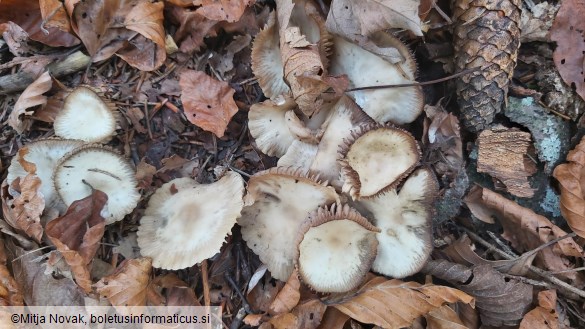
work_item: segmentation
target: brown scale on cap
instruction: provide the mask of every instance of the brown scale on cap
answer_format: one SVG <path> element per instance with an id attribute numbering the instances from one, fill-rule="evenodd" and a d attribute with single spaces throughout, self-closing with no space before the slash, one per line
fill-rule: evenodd
<path id="1" fill-rule="evenodd" d="M 347 205 L 334 204 L 329 208 L 320 208 L 312 213 L 308 217 L 299 228 L 295 242 L 297 247 L 295 255 L 295 264 L 299 270 L 300 278 L 313 289 L 319 292 L 326 292 L 337 293 L 344 292 L 354 289 L 362 282 L 369 270 L 376 256 L 378 244 L 375 234 L 381 230 L 374 226 L 364 217 Z"/>
<path id="2" fill-rule="evenodd" d="M 294 267 L 294 236 L 289 232 L 296 232 L 309 213 L 321 206 L 329 205 L 339 201 L 339 197 L 332 187 L 327 186 L 327 182 L 321 182 L 318 177 L 301 168 L 284 167 L 276 167 L 256 174 L 250 178 L 248 185 L 248 192 L 245 202 L 247 206 L 242 210 L 242 215 L 238 220 L 243 238 L 247 243 L 248 247 L 253 250 L 268 267 L 274 278 L 285 281 L 290 275 Z"/>
<path id="3" fill-rule="evenodd" d="M 350 139 L 340 148 L 338 161 L 341 166 L 341 175 L 343 182 L 342 190 L 350 195 L 354 200 L 376 196 L 397 186 L 417 165 L 421 156 L 420 148 L 417 142 L 409 132 L 387 124 L 388 125 L 369 125 L 363 126 L 353 131 Z"/>

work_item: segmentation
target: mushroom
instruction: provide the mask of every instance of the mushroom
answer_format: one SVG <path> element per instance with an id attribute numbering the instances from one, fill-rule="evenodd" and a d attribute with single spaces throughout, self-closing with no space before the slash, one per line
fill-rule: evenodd
<path id="1" fill-rule="evenodd" d="M 299 229 L 296 242 L 297 250 L 295 260 L 302 280 L 317 292 L 336 293 L 345 292 L 354 289 L 363 281 L 371 266 L 376 256 L 378 245 L 375 232 L 381 232 L 365 218 L 347 205 L 339 205 L 333 204 L 330 209 L 320 208 L 309 216 Z"/>
<path id="2" fill-rule="evenodd" d="M 276 167 L 258 173 L 251 177 L 248 184 L 248 192 L 246 203 L 251 205 L 244 207 L 241 216 L 238 220 L 243 238 L 247 243 L 248 247 L 254 251 L 267 266 L 275 279 L 286 281 L 292 272 L 295 252 L 294 235 L 290 232 L 297 232 L 300 225 L 310 213 L 320 206 L 325 206 L 339 201 L 339 197 L 333 188 L 328 186 L 326 182 L 320 182 L 317 177 L 305 172 L 301 169 L 288 167 Z"/>
<path id="3" fill-rule="evenodd" d="M 284 68 L 279 47 L 279 34 L 276 25 L 276 15 L 273 11 L 269 16 L 268 20 L 264 29 L 259 32 L 256 37 L 253 44 L 251 58 L 252 69 L 254 74 L 258 80 L 259 85 L 266 96 L 273 99 L 280 95 L 289 95 L 291 92 L 289 86 L 285 83 L 283 75 Z"/>
<path id="4" fill-rule="evenodd" d="M 301 168 L 303 172 L 308 173 L 311 165 L 317 153 L 318 149 L 318 145 L 305 142 L 299 140 L 295 140 L 289 147 L 284 155 L 278 160 L 277 165 L 280 167 L 284 167 L 293 166 L 299 168 Z"/>
<path id="5" fill-rule="evenodd" d="M 114 114 L 112 105 L 106 102 L 94 91 L 90 87 L 79 86 L 65 98 L 63 108 L 56 116 L 54 123 L 55 134 L 63 138 L 82 140 L 86 142 L 104 142 L 110 139 L 115 132 L 116 124 L 116 117 Z"/>
<path id="6" fill-rule="evenodd" d="M 243 207 L 244 182 L 239 174 L 232 172 L 227 172 L 220 180 L 211 184 L 199 184 L 191 178 L 177 178 L 161 186 L 151 197 L 144 215 L 141 219 L 137 234 L 141 255 L 152 258 L 154 267 L 173 270 L 189 267 L 215 255 L 220 249 L 235 223 Z"/>
<path id="7" fill-rule="evenodd" d="M 44 197 L 46 208 L 56 207 L 60 201 L 59 197 L 56 192 L 51 178 L 55 168 L 64 155 L 81 146 L 83 142 L 75 140 L 49 139 L 40 140 L 27 144 L 18 151 L 17 155 L 12 158 L 10 166 L 8 169 L 7 179 L 7 183 L 10 184 L 18 177 L 23 178 L 29 173 L 23 166 L 23 162 L 33 163 L 36 168 L 31 174 L 35 174 L 41 179 L 41 187 L 40 191 Z"/>
<path id="8" fill-rule="evenodd" d="M 323 136 L 318 145 L 318 149 L 309 170 L 320 173 L 322 177 L 330 181 L 334 187 L 341 188 L 340 175 L 340 167 L 337 162 L 339 146 L 343 145 L 345 139 L 349 138 L 352 130 L 361 125 L 375 123 L 372 119 L 359 108 L 351 98 L 343 95 L 335 105 L 330 113 Z"/>
<path id="9" fill-rule="evenodd" d="M 360 44 L 368 49 L 337 36 L 333 40 L 333 52 L 330 65 L 330 74 L 335 75 L 346 74 L 350 81 L 349 88 L 409 83 L 413 83 L 415 79 L 416 66 L 407 48 L 396 38 L 385 32 L 376 32 Z M 403 124 L 412 122 L 421 114 L 423 105 L 423 94 L 420 86 L 354 91 L 349 94 L 362 109 L 371 117 L 379 123 L 391 122 L 395 124 Z M 385 58 L 380 54 L 387 51 L 397 49 L 395 56 L 404 60 L 395 64 L 389 58 Z"/>
<path id="10" fill-rule="evenodd" d="M 76 149 L 65 155 L 56 167 L 53 176 L 53 181 L 57 192 L 64 203 L 68 206 L 75 201 L 90 196 L 92 188 L 97 189 L 107 194 L 108 200 L 101 213 L 108 224 L 121 220 L 137 206 L 140 196 L 137 189 L 134 169 L 122 155 L 108 148 L 98 145 L 87 145 Z"/>
<path id="11" fill-rule="evenodd" d="M 432 250 L 431 228 L 432 203 L 438 192 L 438 182 L 430 169 L 422 168 L 412 173 L 404 183 L 399 192 L 395 189 L 371 199 L 360 200 L 358 205 L 369 211 L 374 225 L 382 230 L 376 235 L 379 242 L 377 256 L 372 267 L 374 271 L 390 277 L 401 278 L 411 275 L 419 271 L 424 265 Z"/>
<path id="12" fill-rule="evenodd" d="M 350 195 L 354 200 L 371 197 L 393 188 L 414 169 L 420 158 L 420 150 L 418 144 L 412 135 L 406 131 L 389 125 L 382 125 L 375 124 L 362 126 L 352 132 L 351 137 L 342 147 L 339 154 L 339 162 L 341 166 L 341 173 L 343 184 L 342 190 Z"/>

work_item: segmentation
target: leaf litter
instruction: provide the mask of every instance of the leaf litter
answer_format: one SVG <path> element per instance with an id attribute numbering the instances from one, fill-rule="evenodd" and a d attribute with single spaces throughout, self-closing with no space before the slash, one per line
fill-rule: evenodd
<path id="1" fill-rule="evenodd" d="M 536 63 L 553 62 L 567 86 L 582 97 L 581 24 L 566 13 L 582 9 L 576 1 L 564 1 L 555 17 L 556 6 L 524 4 L 522 25 L 529 26 L 518 41 L 521 46 L 508 101 L 494 118 L 494 123 L 476 131 L 460 127 L 460 119 L 471 115 L 456 104 L 454 81 L 442 81 L 426 86 L 351 91 L 347 88 L 430 80 L 447 75 L 442 64 L 454 58 L 451 48 L 454 38 L 443 27 L 451 21 L 446 4 L 411 1 L 334 1 L 285 0 L 268 3 L 248 0 L 86 1 L 0 1 L 0 148 L 2 152 L 0 170 L 6 171 L 15 155 L 21 168 L 16 178 L 3 184 L 0 262 L 0 300 L 3 305 L 218 305 L 223 306 L 223 322 L 228 327 L 291 328 L 468 328 L 509 326 L 523 328 L 577 328 L 585 325 L 581 310 L 585 299 L 582 250 L 583 202 L 578 116 L 584 109 L 563 108 L 573 96 L 556 93 L 553 99 Z M 266 215 L 273 220 L 291 217 L 299 224 L 319 217 L 318 205 L 337 215 L 326 222 L 343 226 L 357 215 L 381 226 L 383 213 L 393 213 L 394 225 L 372 230 L 377 252 L 395 252 L 399 247 L 388 243 L 402 241 L 401 248 L 416 248 L 400 255 L 418 255 L 413 271 L 395 277 L 383 276 L 368 264 L 354 289 L 333 293 L 312 290 L 294 251 L 297 246 L 288 246 L 290 271 L 273 276 L 274 265 L 265 266 L 250 244 L 246 224 Z M 246 219 L 224 230 L 210 254 L 216 255 L 180 270 L 162 271 L 141 254 L 136 235 L 156 190 L 164 185 L 172 196 L 180 192 L 173 179 L 188 179 L 197 186 L 206 186 L 236 175 L 248 180 L 254 196 L 239 197 Z M 98 144 L 72 141 L 66 155 L 52 148 L 49 170 L 40 170 L 43 160 L 25 155 L 31 142 L 48 138 L 50 146 L 69 142 L 56 139 L 54 126 L 68 93 L 82 85 L 91 87 L 99 98 L 114 108 L 116 131 Z M 92 180 L 62 182 L 80 186 L 77 198 L 70 196 L 71 187 L 54 192 L 49 188 L 77 154 L 102 148 L 126 169 L 119 173 L 105 161 L 85 165 Z M 371 169 L 397 157 L 375 149 L 383 140 L 381 131 L 419 145 L 411 168 L 397 173 L 393 181 L 380 180 Z M 136 201 L 120 223 L 103 218 L 111 213 L 113 191 L 99 187 L 128 176 Z M 333 193 L 330 199 L 291 216 L 280 214 L 270 201 L 297 207 L 296 197 L 315 192 L 316 185 Z M 294 223 L 283 241 L 305 243 L 321 240 L 319 229 L 324 223 L 297 232 Z M 64 72 L 57 64 L 80 48 L 91 56 L 91 65 Z M 273 167 L 272 172 L 297 177 L 285 183 L 256 174 Z M 544 217 L 539 201 L 559 208 L 562 216 Z M 31 84 L 11 89 L 19 73 L 32 75 Z M 187 201 L 184 212 L 196 212 L 202 207 Z M 336 244 L 320 250 L 335 259 Z M 481 37 L 460 35 L 464 42 L 481 42 Z M 83 122 L 82 104 L 70 111 Z M 313 182 L 292 190 L 294 179 Z M 384 73 L 382 82 L 361 77 Z M 416 200 L 397 206 L 397 199 Z M 566 47 L 574 35 L 577 47 Z M 554 18 L 549 40 L 545 33 Z M 280 168 L 279 163 L 301 168 Z M 68 208 L 61 199 L 66 191 Z"/>

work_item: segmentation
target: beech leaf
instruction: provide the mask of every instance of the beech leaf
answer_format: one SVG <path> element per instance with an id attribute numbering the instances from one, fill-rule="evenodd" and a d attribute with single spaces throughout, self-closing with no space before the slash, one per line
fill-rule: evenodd
<path id="1" fill-rule="evenodd" d="M 135 7 L 133 7 L 126 17 L 124 22 L 127 28 L 141 34 L 145 37 L 151 40 L 161 47 L 165 48 L 165 31 L 163 25 L 163 10 L 164 6 L 163 2 L 152 3 L 147 1 L 138 3 Z"/>
<path id="2" fill-rule="evenodd" d="M 552 175 L 559 181 L 561 194 L 560 201 L 561 212 L 570 228 L 578 235 L 585 238 L 585 136 L 576 147 L 568 153 L 567 158 L 568 163 L 562 164 L 556 167 Z"/>
<path id="3" fill-rule="evenodd" d="M 51 89 L 52 85 L 52 79 L 48 71 L 40 76 L 24 90 L 16 102 L 12 111 L 8 119 L 8 124 L 21 135 L 27 128 L 25 123 L 21 117 L 21 115 L 30 115 L 35 111 L 26 111 L 29 109 L 39 105 L 43 105 L 47 103 L 47 97 L 42 95 Z"/>
<path id="4" fill-rule="evenodd" d="M 193 3 L 196 6 L 202 6 L 196 10 L 197 13 L 211 20 L 234 22 L 239 20 L 243 14 L 246 7 L 253 3 L 256 0 L 194 0 Z"/>
<path id="5" fill-rule="evenodd" d="M 233 98 L 235 91 L 229 86 L 227 82 L 219 81 L 200 71 L 186 70 L 181 73 L 179 84 L 182 91 L 181 100 L 183 104 L 186 117 L 192 123 L 204 130 L 212 132 L 218 137 L 223 137 L 225 131 L 230 120 L 237 113 L 238 108 Z"/>
<path id="6" fill-rule="evenodd" d="M 150 258 L 140 258 L 136 259 L 130 259 L 126 260 L 120 264 L 114 273 L 103 278 L 93 286 L 102 297 L 107 299 L 114 306 L 145 306 L 146 302 L 152 268 L 152 262 Z"/>
<path id="7" fill-rule="evenodd" d="M 45 202 L 44 197 L 40 191 L 42 182 L 38 176 L 29 174 L 23 178 L 19 177 L 12 182 L 8 189 L 8 194 L 11 196 L 4 195 L 2 200 L 3 204 L 3 210 L 5 210 L 5 220 L 13 227 L 24 232 L 39 243 L 43 234 L 43 228 L 40 222 L 40 218 L 45 207 Z"/>
<path id="8" fill-rule="evenodd" d="M 299 303 L 300 297 L 300 282 L 299 277 L 298 270 L 294 269 L 289 278 L 274 300 L 269 307 L 270 313 L 275 314 L 279 314 L 289 312 Z"/>
<path id="9" fill-rule="evenodd" d="M 400 328 L 410 326 L 415 319 L 445 304 L 459 301 L 474 304 L 474 298 L 459 290 L 449 287 L 430 284 L 424 285 L 414 282 L 405 282 L 395 279 L 389 280 L 383 277 L 374 277 L 356 292 L 356 295 L 348 300 L 337 303 L 326 303 L 360 322 L 374 324 L 386 328 Z"/>
<path id="10" fill-rule="evenodd" d="M 91 292 L 91 286 L 90 265 L 99 247 L 99 243 L 105 231 L 105 220 L 100 213 L 107 201 L 107 195 L 99 190 L 94 190 L 90 196 L 72 203 L 64 215 L 49 222 L 46 226 L 46 231 L 47 235 L 62 255 L 71 268 L 72 273 L 78 285 L 87 293 Z"/>
<path id="11" fill-rule="evenodd" d="M 558 313 L 556 311 L 556 302 L 557 296 L 554 290 L 539 291 L 538 297 L 539 305 L 525 315 L 520 324 L 519 329 L 556 329 L 560 328 L 559 317 Z"/>

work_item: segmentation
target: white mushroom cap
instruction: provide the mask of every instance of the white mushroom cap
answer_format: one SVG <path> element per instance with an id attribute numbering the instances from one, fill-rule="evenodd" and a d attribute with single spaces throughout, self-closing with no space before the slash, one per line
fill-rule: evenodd
<path id="1" fill-rule="evenodd" d="M 420 150 L 418 144 L 412 135 L 404 130 L 387 125 L 365 125 L 352 132 L 352 136 L 340 150 L 340 161 L 342 177 L 344 182 L 342 190 L 351 195 L 354 200 L 366 197 L 371 197 L 393 188 L 414 169 L 420 158 Z"/>
<path id="2" fill-rule="evenodd" d="M 211 257 L 219 252 L 242 210 L 243 204 L 244 183 L 242 178 L 237 173 L 229 172 L 217 182 L 210 184 L 199 184 L 191 178 L 180 178 L 170 181 L 159 188 L 151 198 L 144 215 L 140 221 L 140 226 L 137 232 L 141 255 L 153 258 L 153 267 L 174 270 L 189 267 Z"/>
<path id="3" fill-rule="evenodd" d="M 255 138 L 256 144 L 262 152 L 270 156 L 275 156 L 279 157 L 283 155 L 296 138 L 288 127 L 286 113 L 292 110 L 296 105 L 292 99 L 288 97 L 286 98 L 279 98 L 274 101 L 270 100 L 252 105 L 248 114 L 249 120 L 248 125 L 251 135 Z"/>
<path id="4" fill-rule="evenodd" d="M 327 126 L 318 146 L 318 150 L 310 167 L 311 170 L 320 174 L 325 179 L 329 180 L 335 188 L 341 188 L 340 175 L 340 167 L 337 161 L 339 148 L 344 144 L 344 140 L 350 137 L 351 131 L 361 125 L 374 123 L 348 96 L 342 96 L 334 107 L 327 122 Z"/>
<path id="5" fill-rule="evenodd" d="M 309 214 L 320 206 L 328 205 L 339 201 L 339 197 L 333 188 L 324 183 L 318 181 L 318 178 L 305 173 L 300 169 L 276 167 L 256 174 L 249 180 L 247 197 L 253 204 L 244 208 L 237 223 L 242 227 L 241 233 L 249 248 L 253 250 L 267 266 L 274 278 L 286 281 L 292 272 L 295 249 L 294 241 L 295 237 L 294 233 Z"/>
<path id="6" fill-rule="evenodd" d="M 57 166 L 53 175 L 55 188 L 64 203 L 68 206 L 75 201 L 90 196 L 92 187 L 107 194 L 108 200 L 101 213 L 107 225 L 120 220 L 135 208 L 140 198 L 140 194 L 137 189 L 134 169 L 123 156 L 112 150 L 101 146 L 89 145 L 77 149 L 64 156 Z"/>
<path id="7" fill-rule="evenodd" d="M 111 105 L 102 100 L 98 94 L 88 87 L 79 86 L 65 98 L 63 108 L 57 115 L 54 122 L 55 135 L 65 138 L 82 140 L 86 142 L 104 142 L 110 139 L 115 132 L 116 124 L 116 118 Z"/>
<path id="8" fill-rule="evenodd" d="M 432 244 L 431 239 L 432 235 L 431 226 L 432 203 L 438 192 L 438 183 L 431 170 L 424 168 L 415 171 L 405 182 L 399 192 L 393 190 L 371 199 L 361 200 L 358 204 L 371 212 L 373 223 L 382 230 L 377 236 L 379 243 L 377 256 L 371 269 L 381 274 L 396 278 L 402 278 L 414 274 L 424 265 L 432 250 Z"/>
<path id="9" fill-rule="evenodd" d="M 264 94 L 269 98 L 273 99 L 280 95 L 289 95 L 291 92 L 289 87 L 284 80 L 284 71 L 279 45 L 280 40 L 278 30 L 276 26 L 275 12 L 272 12 L 269 17 L 265 28 L 257 34 L 253 44 L 251 57 L 252 59 L 252 69 Z"/>
<path id="10" fill-rule="evenodd" d="M 413 61 L 408 51 L 400 52 L 402 56 L 409 59 L 403 65 L 391 63 L 380 56 L 365 49 L 340 37 L 335 37 L 333 53 L 331 60 L 330 71 L 332 75 L 347 74 L 350 81 L 349 88 L 383 85 L 413 83 L 414 79 Z M 397 124 L 403 124 L 412 122 L 422 113 L 423 101 L 422 89 L 418 87 L 403 87 L 401 88 L 390 88 L 356 91 L 348 93 L 363 110 L 378 123 L 391 122 Z M 391 38 L 388 34 L 384 39 Z"/>
<path id="11" fill-rule="evenodd" d="M 296 167 L 301 168 L 304 173 L 308 173 L 311 165 L 317 153 L 318 145 L 305 142 L 299 140 L 295 140 L 289 147 L 284 155 L 278 160 L 277 165 L 280 167 Z"/>
<path id="12" fill-rule="evenodd" d="M 299 230 L 297 237 L 298 248 L 296 262 L 302 280 L 315 290 L 319 292 L 327 292 L 340 293 L 354 289 L 363 281 L 371 266 L 376 256 L 378 244 L 375 233 L 380 231 L 356 211 L 347 206 L 332 205 L 330 209 L 322 208 L 311 214 Z"/>
<path id="13" fill-rule="evenodd" d="M 46 208 L 50 208 L 56 206 L 60 201 L 53 184 L 52 179 L 53 172 L 58 162 L 62 159 L 64 155 L 81 146 L 83 142 L 74 140 L 49 139 L 32 142 L 28 144 L 19 150 L 16 156 L 14 156 L 8 169 L 7 182 L 10 185 L 17 177 L 24 178 L 28 173 L 19 162 L 24 161 L 35 164 L 36 168 L 35 174 L 41 179 L 41 187 L 40 191 L 44 196 Z"/>

